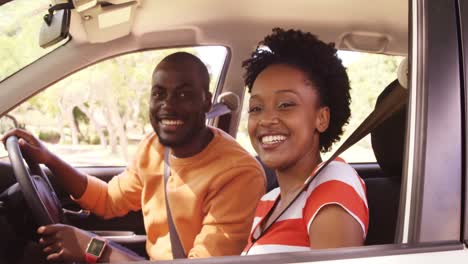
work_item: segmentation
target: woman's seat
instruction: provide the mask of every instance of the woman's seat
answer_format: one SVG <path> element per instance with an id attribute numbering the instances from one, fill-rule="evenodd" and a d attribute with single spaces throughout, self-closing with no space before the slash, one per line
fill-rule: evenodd
<path id="1" fill-rule="evenodd" d="M 387 244 L 394 243 L 396 224 L 398 213 L 400 194 L 403 157 L 406 121 L 406 104 L 401 110 L 395 113 L 371 132 L 372 147 L 377 161 L 383 172 L 380 177 L 372 177 L 364 179 L 366 184 L 369 212 L 369 227 L 366 241 L 366 245 Z M 397 79 L 383 90 L 377 99 L 376 106 L 394 89 L 400 85 Z"/>

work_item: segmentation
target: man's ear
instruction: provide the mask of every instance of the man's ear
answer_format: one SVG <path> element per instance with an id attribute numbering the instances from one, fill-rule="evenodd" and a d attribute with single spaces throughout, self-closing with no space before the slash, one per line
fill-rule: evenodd
<path id="1" fill-rule="evenodd" d="M 210 93 L 209 91 L 205 93 L 204 110 L 205 113 L 207 113 L 211 110 L 212 104 L 212 96 L 211 91 Z"/>
<path id="2" fill-rule="evenodd" d="M 326 131 L 329 125 L 330 119 L 330 111 L 329 107 L 325 106 L 324 107 L 320 107 L 316 120 L 316 127 L 319 132 L 322 133 Z"/>

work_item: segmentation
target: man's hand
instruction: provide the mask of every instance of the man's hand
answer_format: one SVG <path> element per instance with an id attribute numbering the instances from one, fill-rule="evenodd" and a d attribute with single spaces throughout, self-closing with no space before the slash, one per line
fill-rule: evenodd
<path id="1" fill-rule="evenodd" d="M 39 243 L 45 253 L 46 253 L 48 261 L 56 261 L 68 263 L 75 262 L 86 262 L 86 249 L 88 244 L 94 235 L 90 233 L 72 226 L 59 224 L 45 226 L 39 227 L 37 231 L 41 236 Z M 97 262 L 118 262 L 141 261 L 146 260 L 135 253 L 119 245 L 109 241 L 101 257 Z"/>
<path id="2" fill-rule="evenodd" d="M 1 139 L 4 145 L 6 144 L 6 139 L 13 135 L 18 137 L 18 142 L 20 147 L 23 154 L 24 155 L 30 158 L 38 163 L 46 164 L 47 165 L 52 158 L 53 154 L 35 137 L 29 132 L 21 129 L 13 129 L 6 133 Z"/>
<path id="3" fill-rule="evenodd" d="M 76 262 L 86 262 L 85 255 L 86 248 L 93 235 L 90 233 L 72 226 L 59 224 L 45 226 L 39 227 L 37 231 L 41 238 L 39 239 L 39 243 L 47 257 L 47 261 Z"/>
<path id="4" fill-rule="evenodd" d="M 44 144 L 29 132 L 21 129 L 13 129 L 5 134 L 1 139 L 4 145 L 8 137 L 13 135 L 19 138 L 18 142 L 25 160 L 34 161 L 46 165 L 56 177 L 55 178 L 56 182 L 65 189 L 66 192 L 79 199 L 83 194 L 87 185 L 87 180 L 86 175 L 76 170 L 51 152 L 44 146 Z"/>

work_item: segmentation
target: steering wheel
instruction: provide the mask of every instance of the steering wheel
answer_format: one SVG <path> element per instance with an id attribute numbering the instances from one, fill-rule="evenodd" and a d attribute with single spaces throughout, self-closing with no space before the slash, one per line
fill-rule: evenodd
<path id="1" fill-rule="evenodd" d="M 16 136 L 10 136 L 6 141 L 6 147 L 13 170 L 16 178 L 27 204 L 32 212 L 34 218 L 40 226 L 45 225 L 60 223 L 63 215 L 62 211 L 62 207 L 55 193 L 53 188 L 43 170 L 37 162 L 27 157 L 24 159 L 29 167 L 30 172 L 23 160 L 23 156 L 19 146 L 18 139 Z"/>

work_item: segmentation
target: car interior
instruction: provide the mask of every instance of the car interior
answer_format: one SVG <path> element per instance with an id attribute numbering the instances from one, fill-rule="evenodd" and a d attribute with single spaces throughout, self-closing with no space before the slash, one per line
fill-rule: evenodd
<path id="1" fill-rule="evenodd" d="M 256 46 L 258 41 L 271 32 L 272 27 L 296 28 L 314 33 L 326 42 L 333 42 L 338 50 L 408 57 L 408 1 L 386 1 L 377 3 L 369 0 L 348 1 L 344 0 L 311 1 L 303 0 L 270 2 L 266 0 L 221 2 L 212 0 L 200 1 L 120 0 L 92 1 L 71 1 L 78 6 L 70 11 L 69 32 L 63 40 L 40 40 L 50 46 L 59 44 L 46 54 L 0 81 L 0 97 L 8 96 L 10 104 L 0 104 L 0 115 L 6 115 L 27 100 L 63 79 L 90 66 L 122 55 L 145 51 L 172 48 L 202 46 L 221 46 L 226 48 L 227 53 L 213 96 L 215 117 L 208 119 L 208 124 L 219 127 L 235 137 L 244 118 L 242 111 L 243 103 L 248 96 L 243 81 L 242 62 Z M 370 216 L 368 234 L 364 245 L 376 245 L 391 244 L 395 242 L 400 199 L 401 180 L 405 140 L 407 111 L 406 106 L 382 123 L 369 134 L 376 162 L 351 163 L 365 182 Z M 0 263 L 15 263 L 25 262 L 27 249 L 37 237 L 34 231 L 38 224 L 31 214 L 19 187 L 9 160 L 6 156 L 0 163 L 0 237 Z M 42 167 L 64 210 L 62 222 L 95 232 L 121 244 L 145 257 L 145 233 L 141 212 L 132 212 L 124 217 L 104 220 L 82 209 L 57 185 L 53 175 L 47 168 Z M 79 170 L 107 181 L 124 170 L 124 166 L 81 166 Z M 407 87 L 406 72 L 404 77 L 394 75 L 391 82 L 377 88 L 375 108 L 397 86 Z M 257 156 L 267 175 L 267 191 L 278 186 L 274 171 L 266 167 Z M 48 12 L 41 10 L 41 16 Z"/>

